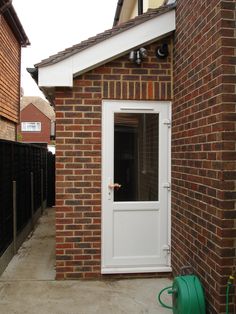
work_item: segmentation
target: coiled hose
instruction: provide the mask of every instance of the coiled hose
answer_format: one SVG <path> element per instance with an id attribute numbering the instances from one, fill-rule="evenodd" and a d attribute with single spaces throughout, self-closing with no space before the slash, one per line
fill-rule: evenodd
<path id="1" fill-rule="evenodd" d="M 172 289 L 172 286 L 168 286 L 170 287 L 167 287 L 161 290 L 158 295 L 158 300 L 161 305 L 165 308 L 169 309 L 173 309 L 173 307 L 165 304 L 161 299 L 161 296 L 163 292 L 169 289 Z"/>
<path id="2" fill-rule="evenodd" d="M 231 275 L 228 280 L 227 282 L 226 293 L 226 314 L 229 314 L 229 296 L 230 288 L 233 284 L 234 278 L 235 277 Z M 169 286 L 165 288 L 160 291 L 158 295 L 158 300 L 161 305 L 165 308 L 169 309 L 173 309 L 173 307 L 165 304 L 161 299 L 161 295 L 164 294 L 162 293 L 169 289 L 172 289 L 172 286 Z"/>

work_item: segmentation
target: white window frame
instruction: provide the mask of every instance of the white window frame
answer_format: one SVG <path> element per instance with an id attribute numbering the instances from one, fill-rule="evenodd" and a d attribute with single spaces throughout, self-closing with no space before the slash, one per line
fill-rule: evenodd
<path id="1" fill-rule="evenodd" d="M 41 122 L 38 122 L 31 121 L 27 122 L 21 122 L 21 131 L 26 132 L 40 132 L 41 130 Z"/>

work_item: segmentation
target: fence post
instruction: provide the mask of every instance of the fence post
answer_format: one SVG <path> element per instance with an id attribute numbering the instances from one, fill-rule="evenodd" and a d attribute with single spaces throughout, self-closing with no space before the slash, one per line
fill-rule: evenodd
<path id="1" fill-rule="evenodd" d="M 17 210 L 16 193 L 16 181 L 13 181 L 13 251 L 15 255 L 17 251 L 16 245 L 17 229 Z"/>
<path id="2" fill-rule="evenodd" d="M 31 227 L 33 231 L 34 225 L 33 217 L 34 215 L 34 174 L 33 172 L 29 173 L 31 174 Z"/>
<path id="3" fill-rule="evenodd" d="M 43 168 L 41 168 L 41 213 L 43 214 L 44 207 L 43 204 L 44 199 L 43 196 L 43 190 L 44 186 L 43 181 Z"/>
<path id="4" fill-rule="evenodd" d="M 48 150 L 46 154 L 45 167 L 45 181 L 46 187 L 45 191 L 46 195 L 45 194 L 46 202 L 46 207 L 48 207 L 48 157 L 49 153 Z"/>

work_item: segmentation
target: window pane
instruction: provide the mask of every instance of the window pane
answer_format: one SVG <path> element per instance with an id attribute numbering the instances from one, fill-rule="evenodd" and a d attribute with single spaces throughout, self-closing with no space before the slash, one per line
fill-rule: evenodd
<path id="1" fill-rule="evenodd" d="M 114 191 L 114 201 L 158 201 L 158 195 L 158 130 L 159 118 L 158 114 L 130 113 L 115 113 L 114 156 L 114 182 L 123 185 L 120 189 Z"/>
<path id="2" fill-rule="evenodd" d="M 22 122 L 21 125 L 21 130 L 24 131 L 30 131 L 32 132 L 37 131 L 41 131 L 41 122 Z"/>

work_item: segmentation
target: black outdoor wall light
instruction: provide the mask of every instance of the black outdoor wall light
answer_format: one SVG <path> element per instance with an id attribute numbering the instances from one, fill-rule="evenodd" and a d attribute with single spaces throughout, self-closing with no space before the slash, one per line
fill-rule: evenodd
<path id="1" fill-rule="evenodd" d="M 129 55 L 129 59 L 130 61 L 135 63 L 139 65 L 140 65 L 142 61 L 146 58 L 147 58 L 148 54 L 146 49 L 142 47 L 140 49 L 136 50 L 132 50 Z"/>
<path id="2" fill-rule="evenodd" d="M 160 59 L 162 59 L 166 58 L 169 54 L 168 48 L 168 44 L 166 43 L 164 43 L 156 49 L 156 57 Z"/>

